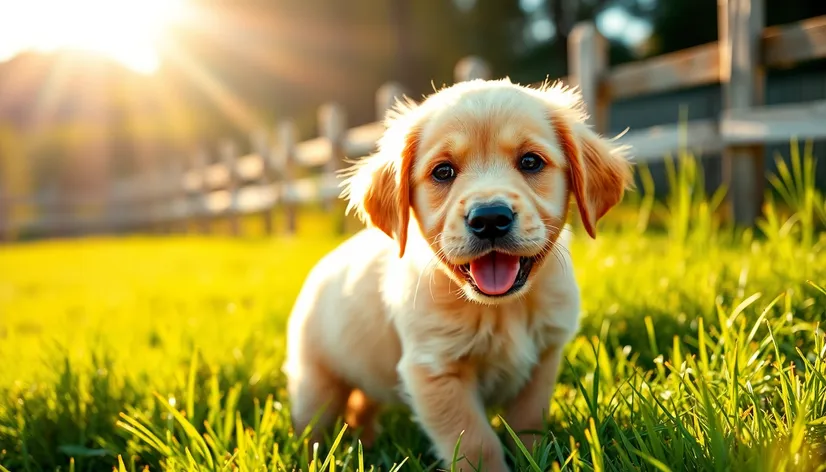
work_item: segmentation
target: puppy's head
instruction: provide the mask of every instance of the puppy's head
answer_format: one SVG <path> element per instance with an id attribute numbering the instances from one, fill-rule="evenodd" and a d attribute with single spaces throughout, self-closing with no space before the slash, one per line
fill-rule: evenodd
<path id="1" fill-rule="evenodd" d="M 356 163 L 345 183 L 345 194 L 360 217 L 399 241 L 400 256 L 404 255 L 411 210 L 418 224 L 418 229 L 434 252 L 443 270 L 460 286 L 468 298 L 483 303 L 496 303 L 529 290 L 533 276 L 552 251 L 564 225 L 571 193 L 576 200 L 583 226 L 592 238 L 596 236 L 596 222 L 619 201 L 631 179 L 630 167 L 620 150 L 586 126 L 579 95 L 558 85 L 531 89 L 503 81 L 474 81 L 461 83 L 434 93 L 418 106 L 406 101 L 388 115 L 387 130 L 379 142 L 379 152 Z"/>

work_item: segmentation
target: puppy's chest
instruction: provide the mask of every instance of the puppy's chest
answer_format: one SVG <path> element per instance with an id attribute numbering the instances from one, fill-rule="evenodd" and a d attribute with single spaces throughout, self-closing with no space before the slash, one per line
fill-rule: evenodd
<path id="1" fill-rule="evenodd" d="M 480 319 L 479 328 L 468 340 L 466 356 L 476 367 L 477 382 L 481 396 L 486 404 L 493 405 L 508 401 L 518 393 L 531 377 L 540 357 L 549 345 L 554 331 L 529 315 L 508 317 L 494 314 L 483 313 Z"/>

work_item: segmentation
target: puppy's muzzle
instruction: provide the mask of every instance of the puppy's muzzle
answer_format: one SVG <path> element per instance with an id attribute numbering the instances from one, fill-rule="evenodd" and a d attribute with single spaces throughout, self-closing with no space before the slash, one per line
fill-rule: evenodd
<path id="1" fill-rule="evenodd" d="M 477 205 L 471 209 L 466 218 L 466 224 L 470 232 L 477 238 L 483 240 L 492 240 L 504 237 L 510 232 L 514 224 L 515 216 L 511 208 L 501 203 L 490 203 Z"/>

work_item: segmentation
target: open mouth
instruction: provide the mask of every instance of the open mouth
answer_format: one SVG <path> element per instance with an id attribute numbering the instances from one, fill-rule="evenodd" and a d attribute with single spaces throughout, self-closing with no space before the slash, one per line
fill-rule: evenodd
<path id="1" fill-rule="evenodd" d="M 526 282 L 534 263 L 534 259 L 530 257 L 522 257 L 496 252 L 491 252 L 466 264 L 460 266 L 461 271 L 465 274 L 468 280 L 477 291 L 488 296 L 504 296 L 518 291 Z"/>

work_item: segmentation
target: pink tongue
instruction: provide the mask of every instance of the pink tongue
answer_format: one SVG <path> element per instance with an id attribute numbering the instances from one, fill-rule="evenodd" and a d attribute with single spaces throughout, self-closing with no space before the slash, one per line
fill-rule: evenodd
<path id="1" fill-rule="evenodd" d="M 513 286 L 519 271 L 520 265 L 518 256 L 514 256 L 493 252 L 470 263 L 470 274 L 479 290 L 488 295 L 500 295 L 505 293 Z"/>

